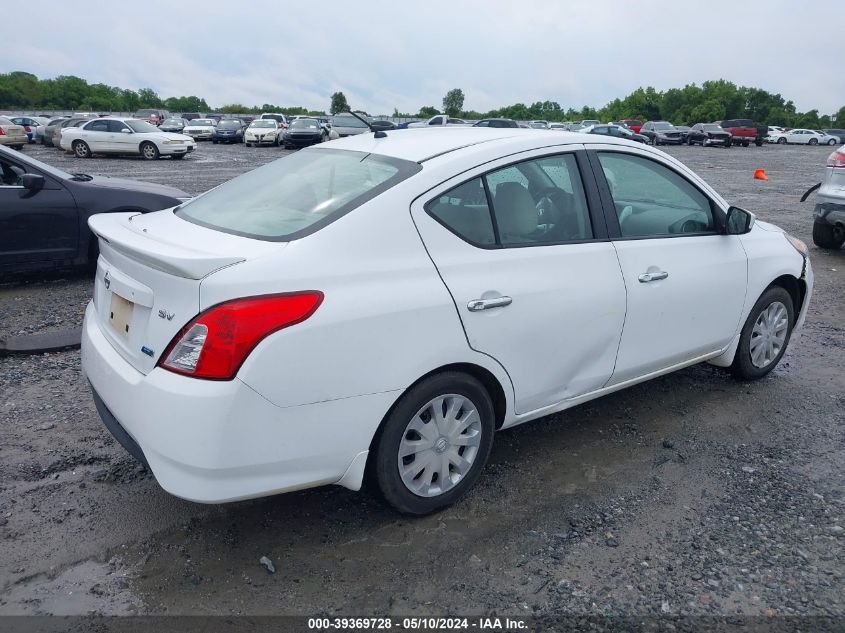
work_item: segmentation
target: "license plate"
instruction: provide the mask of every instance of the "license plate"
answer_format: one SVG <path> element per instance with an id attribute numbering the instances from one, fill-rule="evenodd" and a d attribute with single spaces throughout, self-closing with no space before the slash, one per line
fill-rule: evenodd
<path id="1" fill-rule="evenodd" d="M 111 300 L 109 322 L 111 326 L 117 333 L 126 338 L 129 337 L 130 328 L 134 307 L 133 303 L 112 292 Z"/>

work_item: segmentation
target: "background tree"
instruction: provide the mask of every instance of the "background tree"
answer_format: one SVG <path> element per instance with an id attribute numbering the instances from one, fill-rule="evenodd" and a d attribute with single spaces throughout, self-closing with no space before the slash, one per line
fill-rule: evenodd
<path id="1" fill-rule="evenodd" d="M 332 94 L 331 98 L 330 113 L 333 115 L 343 112 L 349 112 L 350 108 L 346 98 L 343 92 L 338 91 Z"/>
<path id="2" fill-rule="evenodd" d="M 151 88 L 141 88 L 138 92 L 140 108 L 160 108 L 164 107 L 163 102 L 157 93 Z"/>
<path id="3" fill-rule="evenodd" d="M 463 91 L 457 88 L 449 91 L 443 98 L 443 109 L 446 114 L 453 117 L 457 117 L 463 109 L 464 99 L 465 99 Z"/>
<path id="4" fill-rule="evenodd" d="M 421 118 L 430 118 L 439 114 L 441 112 L 436 108 L 432 106 L 424 106 L 421 107 L 417 116 Z"/>

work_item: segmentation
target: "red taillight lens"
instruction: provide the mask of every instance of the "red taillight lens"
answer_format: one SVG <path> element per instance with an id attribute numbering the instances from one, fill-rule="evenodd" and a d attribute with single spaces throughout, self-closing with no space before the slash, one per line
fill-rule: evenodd
<path id="1" fill-rule="evenodd" d="M 827 160 L 827 167 L 836 168 L 845 168 L 845 153 L 840 150 L 836 150 L 830 155 Z"/>
<path id="2" fill-rule="evenodd" d="M 0 129 L 0 136 L 6 135 L 5 134 L 5 132 L 3 128 L 1 126 Z"/>
<path id="3" fill-rule="evenodd" d="M 244 298 L 219 304 L 198 315 L 179 332 L 161 356 L 159 366 L 170 371 L 188 376 L 214 380 L 229 380 L 234 377 L 249 354 L 264 338 L 277 331 L 306 320 L 316 311 L 323 299 L 323 294 L 317 290 L 285 294 Z"/>

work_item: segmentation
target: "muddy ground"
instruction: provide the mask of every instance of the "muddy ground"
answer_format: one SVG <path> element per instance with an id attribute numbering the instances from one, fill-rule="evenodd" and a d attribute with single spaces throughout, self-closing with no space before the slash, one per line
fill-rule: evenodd
<path id="1" fill-rule="evenodd" d="M 817 286 L 805 329 L 776 370 L 759 383 L 740 383 L 710 365 L 693 367 L 498 435 L 488 467 L 475 490 L 453 508 L 432 517 L 411 520 L 390 512 L 373 493 L 326 488 L 222 506 L 202 506 L 171 497 L 110 437 L 99 420 L 80 371 L 78 350 L 40 356 L 0 358 L 0 614 L 395 614 L 671 614 L 826 615 L 841 618 L 845 613 L 845 486 L 844 366 L 845 356 L 845 252 L 824 252 L 810 245 Z M 811 245 L 812 201 L 799 203 L 801 193 L 820 179 L 828 148 L 767 146 L 762 148 L 668 148 L 668 152 L 690 165 L 729 200 L 790 231 Z M 78 160 L 54 150 L 28 146 L 25 152 L 67 170 L 133 177 L 175 185 L 194 195 L 283 153 L 279 150 L 205 145 L 183 162 L 116 159 Z M 90 292 L 90 279 L 78 272 L 0 282 L 0 335 L 43 331 L 78 325 Z M 755 168 L 767 169 L 768 183 L 751 179 Z M 258 563 L 263 555 L 274 561 L 274 575 Z"/>

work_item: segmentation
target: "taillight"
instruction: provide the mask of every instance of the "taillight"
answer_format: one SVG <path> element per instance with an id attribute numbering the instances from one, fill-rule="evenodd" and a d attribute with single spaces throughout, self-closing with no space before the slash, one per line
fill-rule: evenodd
<path id="1" fill-rule="evenodd" d="M 827 162 L 827 167 L 836 168 L 845 168 L 845 153 L 840 150 L 836 150 L 828 157 Z"/>
<path id="2" fill-rule="evenodd" d="M 158 365 L 170 371 L 187 376 L 215 380 L 229 380 L 234 377 L 249 354 L 264 338 L 275 332 L 308 319 L 317 310 L 323 299 L 323 293 L 318 290 L 284 294 L 243 298 L 222 303 L 212 307 L 197 316 L 176 335 L 162 355 Z"/>
<path id="3" fill-rule="evenodd" d="M 0 129 L 0 136 L 6 135 L 5 134 L 5 132 L 3 128 L 1 126 Z"/>

